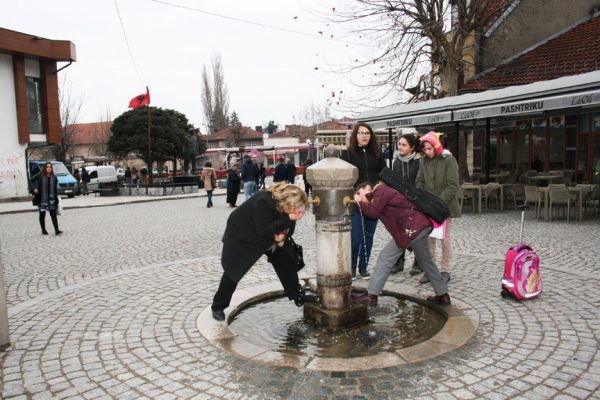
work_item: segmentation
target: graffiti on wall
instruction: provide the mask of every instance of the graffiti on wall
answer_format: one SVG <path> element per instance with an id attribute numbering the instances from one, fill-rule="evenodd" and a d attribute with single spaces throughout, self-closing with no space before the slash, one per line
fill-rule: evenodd
<path id="1" fill-rule="evenodd" d="M 25 164 L 24 159 L 24 155 L 19 153 L 5 157 L 0 157 L 0 181 L 17 181 L 26 179 L 24 166 Z"/>

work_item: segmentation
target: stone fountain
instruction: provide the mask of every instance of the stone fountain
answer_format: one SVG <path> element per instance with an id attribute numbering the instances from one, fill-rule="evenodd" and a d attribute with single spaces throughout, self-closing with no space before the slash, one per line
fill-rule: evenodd
<path id="1" fill-rule="evenodd" d="M 307 169 L 306 176 L 313 189 L 312 203 L 316 221 L 317 278 L 316 284 L 320 302 L 304 305 L 304 317 L 306 321 L 325 330 L 334 331 L 364 322 L 368 319 L 367 305 L 353 303 L 349 300 L 352 287 L 351 262 L 351 219 L 354 207 L 352 199 L 354 191 L 353 186 L 359 177 L 357 168 L 339 158 L 339 150 L 330 144 L 325 150 L 325 158 Z"/>

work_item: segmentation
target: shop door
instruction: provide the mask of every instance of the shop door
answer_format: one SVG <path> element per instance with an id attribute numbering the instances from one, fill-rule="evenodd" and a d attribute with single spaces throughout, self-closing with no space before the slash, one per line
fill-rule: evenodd
<path id="1" fill-rule="evenodd" d="M 590 148 L 592 164 L 591 162 L 591 182 L 595 184 L 600 184 L 600 133 L 594 133 L 591 138 L 592 142 L 591 148 Z"/>

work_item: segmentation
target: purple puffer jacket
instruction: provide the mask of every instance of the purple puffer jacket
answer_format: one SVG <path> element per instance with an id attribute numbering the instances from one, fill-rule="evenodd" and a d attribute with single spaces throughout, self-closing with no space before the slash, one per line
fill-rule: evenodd
<path id="1" fill-rule="evenodd" d="M 373 219 L 379 218 L 395 241 L 396 245 L 402 249 L 406 249 L 409 245 L 420 232 L 427 228 L 431 228 L 432 224 L 429 218 L 415 208 L 413 204 L 409 201 L 400 193 L 394 189 L 384 184 L 380 184 L 373 192 L 367 195 L 371 203 L 360 202 L 356 205 L 361 207 L 363 215 Z"/>

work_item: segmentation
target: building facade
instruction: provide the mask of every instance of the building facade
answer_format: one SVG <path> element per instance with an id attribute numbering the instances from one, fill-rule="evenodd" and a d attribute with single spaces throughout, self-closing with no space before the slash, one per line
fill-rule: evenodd
<path id="1" fill-rule="evenodd" d="M 29 155 L 33 149 L 54 144 L 60 142 L 61 134 L 60 109 L 58 91 L 58 73 L 57 62 L 72 62 L 76 60 L 75 45 L 69 41 L 53 40 L 0 28 L 0 135 L 2 142 L 0 149 L 0 198 L 24 197 L 28 195 L 28 180 L 27 167 Z"/>

